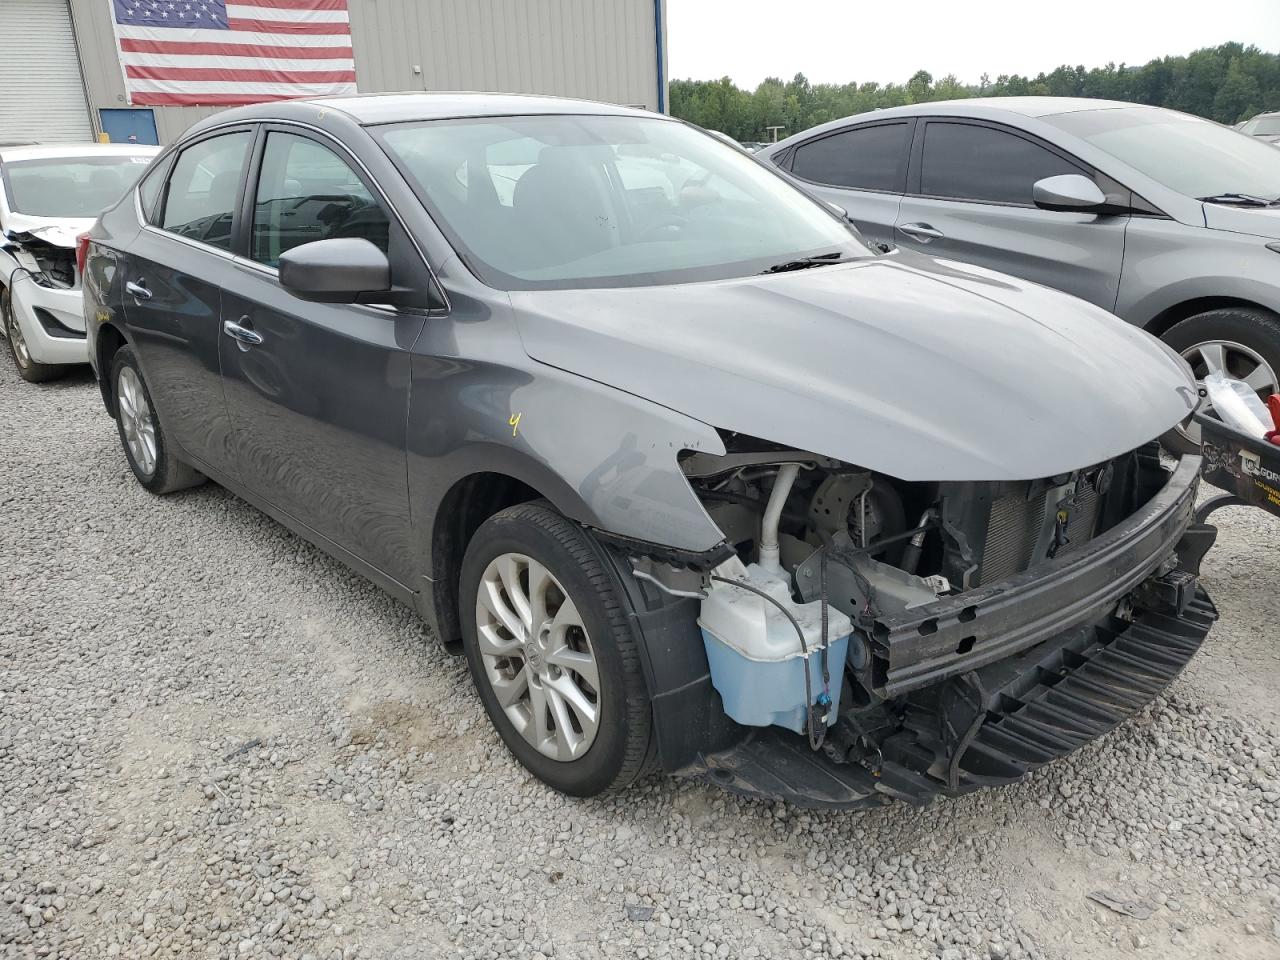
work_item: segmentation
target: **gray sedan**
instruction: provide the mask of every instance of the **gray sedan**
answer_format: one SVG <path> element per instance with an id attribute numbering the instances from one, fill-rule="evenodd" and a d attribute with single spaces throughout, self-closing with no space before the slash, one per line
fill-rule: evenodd
<path id="1" fill-rule="evenodd" d="M 1217 370 L 1247 382 L 1263 397 L 1280 387 L 1280 195 L 1280 150 L 1209 121 L 1164 109 L 1110 101 L 1061 98 L 999 98 L 920 104 L 844 118 L 800 133 L 760 153 L 804 183 L 811 192 L 843 207 L 867 238 L 983 266 L 1051 286 L 1090 301 L 1161 337 L 1188 360 L 1199 378 Z M 1180 436 L 1194 440 L 1197 431 L 1191 426 Z"/>
<path id="2" fill-rule="evenodd" d="M 771 167 L 688 125 L 641 111 L 546 98 L 426 93 L 264 104 L 200 120 L 91 231 L 83 276 L 89 352 L 129 467 L 143 488 L 162 495 L 214 479 L 420 611 L 443 643 L 466 655 L 480 699 L 509 750 L 541 780 L 575 796 L 628 785 L 656 765 L 744 792 L 839 808 L 929 798 L 1011 781 L 1101 735 L 1155 697 L 1199 649 L 1216 614 L 1194 574 L 1213 532 L 1192 524 L 1200 457 L 1164 465 L 1153 441 L 1194 409 L 1194 382 L 1176 354 L 1094 306 L 1025 281 L 907 251 L 882 253 Z M 270 571 L 244 570 L 245 585 L 271 604 Z"/>

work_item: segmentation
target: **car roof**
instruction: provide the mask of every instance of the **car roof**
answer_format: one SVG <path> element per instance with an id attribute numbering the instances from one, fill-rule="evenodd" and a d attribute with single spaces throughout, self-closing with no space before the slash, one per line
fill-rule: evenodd
<path id="1" fill-rule="evenodd" d="M 1028 96 L 1024 97 L 988 97 L 926 102 L 876 111 L 879 115 L 914 115 L 944 113 L 953 114 L 970 112 L 997 113 L 1009 113 L 1029 117 L 1043 117 L 1058 114 L 1091 110 L 1131 108 L 1155 110 L 1159 108 L 1119 101 L 1088 98 Z"/>
<path id="2" fill-rule="evenodd" d="M 1120 101 L 1069 97 L 987 97 L 925 102 L 903 106 L 879 109 L 830 121 L 792 135 L 777 144 L 770 144 L 761 153 L 768 156 L 775 156 L 799 142 L 843 128 L 849 124 L 876 120 L 922 116 L 958 117 L 1010 123 L 1019 126 L 1029 125 L 1013 118 L 1035 122 L 1054 115 L 1079 112 L 1120 109 L 1169 112 L 1162 108 Z"/>
<path id="3" fill-rule="evenodd" d="M 219 123 L 256 120 L 305 118 L 319 111 L 340 111 L 362 125 L 428 120 L 496 116 L 563 114 L 592 115 L 628 115 L 670 119 L 647 110 L 594 101 L 533 95 L 473 92 L 402 92 L 282 101 L 236 108 L 217 114 L 214 119 Z"/>
<path id="4" fill-rule="evenodd" d="M 138 144 L 106 144 L 91 142 L 82 143 L 40 144 L 0 146 L 0 162 L 12 162 L 43 159 L 120 156 L 153 156 L 159 153 L 161 148 L 157 146 Z"/>

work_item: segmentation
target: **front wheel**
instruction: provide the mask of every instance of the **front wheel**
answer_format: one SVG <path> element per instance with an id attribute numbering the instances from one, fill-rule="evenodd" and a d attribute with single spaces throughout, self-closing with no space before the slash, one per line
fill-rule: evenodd
<path id="1" fill-rule="evenodd" d="M 598 544 L 580 527 L 540 502 L 505 509 L 482 524 L 467 547 L 460 578 L 464 646 L 470 670 L 486 712 L 512 754 L 539 779 L 565 794 L 585 797 L 628 786 L 645 773 L 653 758 L 651 708 L 641 670 L 637 641 L 627 620 L 619 587 Z"/>
<path id="2" fill-rule="evenodd" d="M 1239 307 L 1231 307 L 1204 312 L 1181 321 L 1168 330 L 1161 338 L 1187 360 L 1198 382 L 1214 372 L 1245 382 L 1264 400 L 1273 393 L 1280 392 L 1280 317 L 1258 309 Z M 1201 437 L 1200 425 L 1191 419 L 1172 430 L 1161 440 L 1166 447 L 1177 453 L 1199 453 Z"/>
<path id="3" fill-rule="evenodd" d="M 2 288 L 0 292 L 0 323 L 9 346 L 19 376 L 28 382 L 36 383 L 51 380 L 64 375 L 65 369 L 59 366 L 40 363 L 32 358 L 13 307 L 11 294 L 8 288 Z"/>

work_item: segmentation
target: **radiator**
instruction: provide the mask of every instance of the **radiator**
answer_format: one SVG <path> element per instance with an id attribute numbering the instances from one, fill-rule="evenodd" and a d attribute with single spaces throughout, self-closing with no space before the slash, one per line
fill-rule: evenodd
<path id="1" fill-rule="evenodd" d="M 980 575 L 980 583 L 997 582 L 1024 570 L 1029 566 L 1044 523 L 1047 492 L 1042 492 L 1030 500 L 1016 493 L 1007 495 L 993 502 L 989 517 Z"/>
<path id="2" fill-rule="evenodd" d="M 980 573 L 979 583 L 997 582 L 1026 570 L 1037 558 L 1034 553 L 1046 520 L 1047 490 L 1029 500 L 1016 493 L 1007 495 L 993 502 L 989 517 Z M 1098 495 L 1091 483 L 1082 479 L 1072 505 L 1067 530 L 1068 543 L 1058 550 L 1058 557 L 1067 554 L 1089 542 L 1095 530 L 1098 507 Z"/>

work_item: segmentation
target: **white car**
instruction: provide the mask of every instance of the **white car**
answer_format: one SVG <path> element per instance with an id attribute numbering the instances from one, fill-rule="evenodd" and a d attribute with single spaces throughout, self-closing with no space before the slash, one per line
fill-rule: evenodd
<path id="1" fill-rule="evenodd" d="M 0 146 L 0 320 L 20 376 L 29 381 L 43 381 L 62 374 L 67 365 L 88 363 L 81 303 L 81 284 L 76 259 L 76 239 L 135 182 L 161 148 L 142 145 L 87 144 Z"/>

